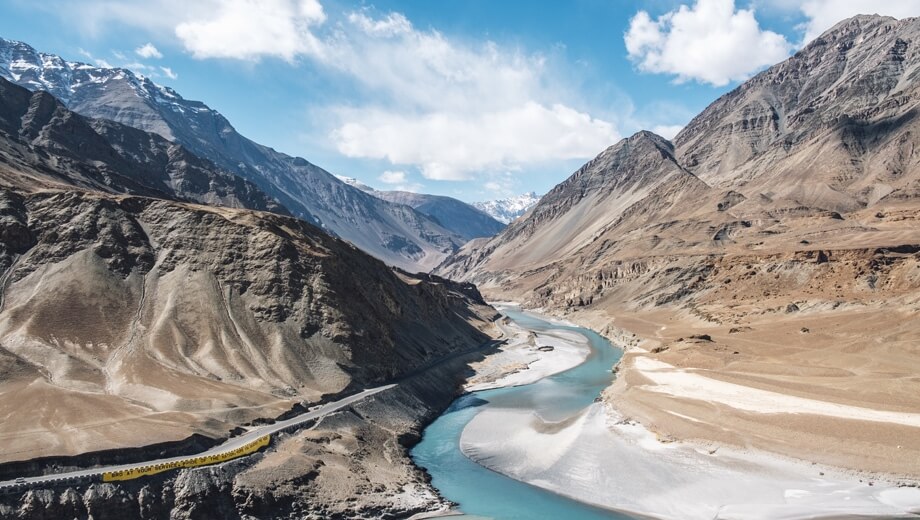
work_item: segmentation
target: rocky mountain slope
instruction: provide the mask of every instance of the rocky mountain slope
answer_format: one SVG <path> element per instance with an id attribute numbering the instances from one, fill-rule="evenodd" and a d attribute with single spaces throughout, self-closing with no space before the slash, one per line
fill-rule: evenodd
<path id="1" fill-rule="evenodd" d="M 342 181 L 365 192 L 392 203 L 406 205 L 432 218 L 449 230 L 467 240 L 493 236 L 504 228 L 504 224 L 474 206 L 450 197 L 395 190 L 376 190 L 372 187 L 354 178 L 342 176 L 336 176 Z"/>
<path id="2" fill-rule="evenodd" d="M 918 476 L 916 465 L 906 462 L 920 456 L 920 430 L 891 422 L 846 419 L 832 412 L 839 404 L 863 409 L 908 412 L 920 409 L 918 380 L 912 376 L 920 367 L 920 207 L 917 112 L 920 107 L 920 20 L 862 16 L 843 21 L 793 56 L 723 96 L 690 122 L 672 143 L 645 131 L 615 144 L 551 191 L 527 214 L 491 240 L 471 242 L 439 268 L 441 275 L 476 281 L 487 296 L 555 310 L 604 332 L 630 349 L 607 396 L 617 415 L 637 418 L 664 437 L 692 438 L 763 448 L 814 461 L 867 470 Z M 824 414 L 763 412 L 701 395 L 701 386 L 681 387 L 689 375 L 706 377 L 711 388 L 730 382 L 738 396 L 767 389 L 779 403 L 789 394 L 809 401 Z"/>
<path id="3" fill-rule="evenodd" d="M 182 146 L 171 143 L 162 137 L 109 121 L 87 119 L 68 110 L 47 92 L 31 92 L 0 78 L 0 185 L 22 189 L 75 187 L 117 193 L 134 194 L 285 213 L 285 209 L 254 185 L 195 156 Z"/>
<path id="4" fill-rule="evenodd" d="M 0 76 L 29 89 L 48 91 L 72 110 L 87 117 L 114 121 L 161 136 L 167 140 L 182 145 L 194 154 L 253 183 L 270 196 L 276 199 L 291 213 L 353 243 L 365 251 L 390 264 L 412 271 L 427 271 L 465 241 L 448 231 L 427 216 L 404 206 L 390 204 L 343 183 L 321 168 L 301 158 L 289 156 L 249 140 L 238 133 L 224 116 L 200 102 L 183 99 L 177 92 L 124 69 L 100 68 L 85 64 L 69 62 L 57 56 L 39 52 L 24 43 L 0 39 Z"/>
<path id="5" fill-rule="evenodd" d="M 501 223 L 508 224 L 525 213 L 539 201 L 540 197 L 533 192 L 529 192 L 518 196 L 494 200 L 472 203 L 473 206 L 488 214 Z"/>
<path id="6" fill-rule="evenodd" d="M 463 379 L 467 361 L 477 359 L 493 334 L 494 313 L 472 285 L 395 270 L 350 244 L 292 215 L 256 186 L 161 136 L 111 121 L 86 118 L 69 110 L 46 91 L 34 92 L 0 80 L 0 410 L 4 448 L 0 466 L 52 472 L 54 467 L 95 465 L 102 453 L 138 452 L 158 445 L 181 446 L 202 438 L 223 439 L 242 426 L 314 404 L 332 395 L 399 380 L 397 387 L 328 417 L 308 430 L 278 440 L 266 453 L 224 466 L 173 473 L 138 484 L 86 484 L 0 496 L 0 518 L 110 517 L 115 518 L 205 518 L 220 510 L 220 517 L 409 514 L 441 503 L 405 452 L 425 420 L 447 406 Z M 391 205 L 397 211 L 415 214 L 409 206 Z"/>
<path id="7" fill-rule="evenodd" d="M 421 421 L 448 404 L 463 374 L 462 358 L 439 368 L 437 362 L 477 348 L 488 339 L 492 314 L 474 288 L 429 277 L 424 280 L 396 272 L 347 243 L 295 218 L 241 209 L 210 207 L 143 197 L 42 188 L 34 193 L 0 189 L 0 213 L 3 223 L 0 239 L 0 385 L 4 462 L 177 441 L 195 434 L 222 438 L 238 425 L 281 414 L 296 404 L 317 402 L 321 397 L 412 375 L 421 387 L 410 381 L 372 403 L 359 417 L 350 412 L 265 456 L 286 469 L 244 478 L 248 501 L 277 501 L 299 509 L 427 508 L 435 499 L 409 461 L 398 438 L 417 432 Z M 132 487 L 105 485 L 99 492 L 127 496 L 165 510 L 203 507 L 208 501 L 172 495 L 184 473 L 152 483 L 161 497 L 140 498 Z M 34 517 L 36 493 L 4 499 L 3 516 Z M 221 508 L 245 510 L 244 505 L 205 477 L 193 492 L 218 494 Z M 348 500 L 363 492 L 339 493 L 363 481 L 374 482 L 376 497 L 357 504 Z M 81 507 L 114 507 L 107 500 L 81 488 Z M 216 471 L 231 480 L 261 458 Z M 417 489 L 418 497 L 401 500 L 393 487 Z M 330 447 L 321 432 L 342 440 L 344 446 Z M 61 513 L 47 503 L 50 518 Z"/>
<path id="8" fill-rule="evenodd" d="M 503 224 L 484 212 L 466 203 L 450 197 L 399 191 L 383 191 L 375 190 L 370 194 L 393 203 L 406 205 L 434 219 L 446 228 L 467 240 L 493 236 L 504 228 Z"/>

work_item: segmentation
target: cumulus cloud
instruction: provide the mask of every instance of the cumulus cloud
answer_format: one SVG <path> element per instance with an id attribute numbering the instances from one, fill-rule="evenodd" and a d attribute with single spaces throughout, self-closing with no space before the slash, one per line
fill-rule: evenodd
<path id="1" fill-rule="evenodd" d="M 387 160 L 397 170 L 416 168 L 426 178 L 444 180 L 470 179 L 498 171 L 522 171 L 532 164 L 592 157 L 620 138 L 614 124 L 589 110 L 567 72 L 558 70 L 553 48 L 548 55 L 489 41 L 453 38 L 432 29 L 419 29 L 401 12 L 381 13 L 370 7 L 337 14 L 335 22 L 330 24 L 319 0 L 146 0 L 156 5 L 143 10 L 150 16 L 137 16 L 138 0 L 85 0 L 95 5 L 81 22 L 92 28 L 105 27 L 104 19 L 144 28 L 159 40 L 172 33 L 195 59 L 219 58 L 252 61 L 273 57 L 289 61 L 305 60 L 329 75 L 330 83 L 356 93 L 349 100 L 315 109 L 328 124 L 329 145 L 349 157 Z"/>
<path id="2" fill-rule="evenodd" d="M 908 0 L 886 1 L 881 2 L 877 0 L 805 0 L 800 2 L 800 10 L 809 19 L 806 24 L 804 40 L 806 43 L 812 40 L 841 20 L 860 14 L 877 14 L 891 16 L 898 18 L 920 16 L 920 0 Z"/>
<path id="3" fill-rule="evenodd" d="M 170 67 L 166 67 L 163 66 L 159 67 L 164 76 L 168 78 L 173 80 L 178 79 L 178 74 L 176 74 Z"/>
<path id="4" fill-rule="evenodd" d="M 311 31 L 312 27 L 322 24 L 326 18 L 324 11 L 318 0 L 225 0 L 219 2 L 211 15 L 182 22 L 176 26 L 175 33 L 186 49 L 196 58 L 228 58 L 253 61 L 265 57 L 278 57 L 291 62 L 299 55 L 317 54 L 322 46 Z"/>
<path id="5" fill-rule="evenodd" d="M 134 52 L 139 56 L 143 58 L 150 59 L 159 59 L 163 57 L 162 53 L 151 43 L 148 42 L 142 46 L 136 48 Z"/>
<path id="6" fill-rule="evenodd" d="M 760 28 L 752 9 L 736 9 L 734 0 L 697 0 L 692 6 L 682 5 L 677 9 L 654 19 L 645 11 L 639 11 L 632 19 L 625 40 L 629 57 L 642 71 L 675 75 L 679 83 L 693 80 L 718 86 L 745 79 L 764 67 L 785 59 L 793 47 L 782 35 Z"/>
<path id="7" fill-rule="evenodd" d="M 407 180 L 406 173 L 402 171 L 384 171 L 379 177 L 380 181 L 386 184 L 398 184 L 405 183 Z"/>
<path id="8" fill-rule="evenodd" d="M 652 130 L 655 134 L 659 135 L 669 140 L 673 139 L 683 128 L 684 125 L 656 125 Z"/>
<path id="9" fill-rule="evenodd" d="M 410 164 L 419 166 L 424 177 L 435 180 L 467 180 L 477 171 L 502 169 L 519 169 L 521 165 L 555 160 L 591 157 L 616 140 L 616 132 L 611 124 L 559 104 L 548 107 L 532 101 L 505 110 L 474 113 L 454 113 L 437 111 L 416 116 L 383 110 L 363 110 L 355 113 L 333 134 L 340 152 L 349 157 L 386 159 L 394 164 Z"/>
<path id="10" fill-rule="evenodd" d="M 79 54 L 87 59 L 98 67 L 103 68 L 114 68 L 112 64 L 105 59 L 96 57 L 91 53 L 85 49 L 79 48 L 78 51 Z"/>
<path id="11" fill-rule="evenodd" d="M 394 36 L 409 33 L 412 29 L 412 25 L 406 17 L 400 13 L 390 13 L 384 17 L 376 20 L 364 12 L 349 13 L 348 20 L 363 31 L 368 34 L 376 36 Z"/>
<path id="12" fill-rule="evenodd" d="M 620 137 L 612 124 L 566 104 L 546 64 L 546 57 L 500 46 L 491 42 L 473 44 L 455 41 L 436 31 L 416 29 L 403 15 L 391 13 L 376 19 L 364 10 L 347 17 L 355 31 L 346 39 L 331 41 L 327 47 L 327 63 L 359 81 L 385 101 L 363 107 L 344 107 L 333 110 L 333 116 L 342 122 L 330 135 L 339 151 L 348 157 L 384 159 L 395 165 L 416 165 L 424 177 L 436 180 L 467 180 L 485 171 L 518 170 L 529 164 L 593 156 Z"/>

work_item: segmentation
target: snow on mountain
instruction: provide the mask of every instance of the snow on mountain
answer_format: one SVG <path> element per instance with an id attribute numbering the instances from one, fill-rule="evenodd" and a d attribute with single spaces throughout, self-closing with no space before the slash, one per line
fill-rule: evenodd
<path id="1" fill-rule="evenodd" d="M 534 192 L 530 192 L 524 194 L 503 199 L 472 203 L 473 206 L 491 216 L 496 220 L 505 224 L 509 223 L 525 213 L 539 201 L 541 197 Z"/>
<path id="2" fill-rule="evenodd" d="M 368 193 L 372 193 L 376 191 L 375 189 L 368 185 L 355 178 L 336 174 L 335 177 L 344 183 Z"/>
<path id="3" fill-rule="evenodd" d="M 433 218 L 406 205 L 389 203 L 339 179 L 328 172 L 300 157 L 292 157 L 250 140 L 239 134 L 225 117 L 202 102 L 184 99 L 175 91 L 127 69 L 96 67 L 81 63 L 69 62 L 57 56 L 39 52 L 27 44 L 0 38 L 0 76 L 31 90 L 45 90 L 60 100 L 71 110 L 87 117 L 110 120 L 162 136 L 170 141 L 183 145 L 193 153 L 252 183 L 279 202 L 292 214 L 314 224 L 388 263 L 413 272 L 430 270 L 465 242 L 463 238 L 446 229 Z"/>

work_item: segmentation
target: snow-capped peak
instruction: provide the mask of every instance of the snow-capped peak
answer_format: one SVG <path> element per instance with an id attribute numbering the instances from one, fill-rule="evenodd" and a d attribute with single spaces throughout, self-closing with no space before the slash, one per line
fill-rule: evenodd
<path id="1" fill-rule="evenodd" d="M 480 202 L 473 203 L 473 206 L 488 214 L 498 221 L 507 224 L 514 220 L 525 213 L 539 201 L 541 197 L 534 192 L 530 192 L 524 194 L 503 199 Z"/>
<path id="2" fill-rule="evenodd" d="M 359 189 L 365 192 L 371 193 L 376 190 L 368 185 L 367 185 L 355 178 L 345 176 L 341 175 L 335 175 L 339 180 L 351 186 Z"/>

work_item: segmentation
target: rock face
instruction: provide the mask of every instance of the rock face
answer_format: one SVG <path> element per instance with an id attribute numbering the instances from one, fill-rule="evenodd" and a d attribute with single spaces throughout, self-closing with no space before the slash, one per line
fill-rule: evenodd
<path id="1" fill-rule="evenodd" d="M 70 111 L 48 93 L 41 91 L 33 93 L 0 77 L 0 186 L 32 190 L 38 186 L 53 188 L 66 186 L 117 193 L 126 193 L 286 213 L 284 208 L 254 185 L 197 157 L 180 145 L 174 144 L 159 136 L 110 121 L 87 119 Z"/>
<path id="2" fill-rule="evenodd" d="M 393 379 L 459 350 L 476 346 L 488 337 L 477 329 L 485 323 L 475 309 L 487 309 L 477 295 L 438 280 L 423 281 L 393 272 L 377 260 L 299 220 L 266 213 L 188 205 L 155 199 L 75 192 L 3 193 L 4 218 L 13 225 L 0 250 L 4 286 L 0 324 L 3 412 L 19 418 L 0 427 L 6 436 L 27 430 L 33 435 L 8 442 L 7 460 L 74 453 L 183 438 L 194 432 L 215 435 L 256 417 L 274 416 L 300 401 L 315 401 L 318 396 Z M 79 427 L 79 434 L 71 434 L 64 426 Z"/>
<path id="3" fill-rule="evenodd" d="M 655 357 L 673 366 L 724 381 L 784 393 L 876 409 L 918 410 L 920 389 L 910 375 L 920 369 L 920 330 L 919 277 L 920 156 L 917 152 L 920 93 L 920 20 L 862 16 L 843 21 L 789 59 L 763 72 L 713 103 L 670 142 L 644 131 L 612 146 L 547 194 L 534 208 L 492 239 L 471 241 L 436 270 L 441 275 L 475 282 L 491 299 L 513 299 L 569 315 L 570 319 L 594 327 L 634 350 L 625 355 L 616 386 L 607 393 L 610 404 L 666 435 L 722 441 L 780 451 L 793 456 L 855 468 L 917 475 L 917 468 L 904 462 L 920 455 L 920 432 L 890 424 L 835 419 L 760 415 L 670 396 L 641 373 L 642 357 Z M 683 340 L 706 333 L 712 342 Z"/>
<path id="4" fill-rule="evenodd" d="M 508 224 L 524 214 L 540 200 L 540 196 L 533 192 L 529 192 L 518 196 L 507 198 L 473 203 L 473 206 L 488 214 L 501 223 Z"/>
<path id="5" fill-rule="evenodd" d="M 428 271 L 465 241 L 427 216 L 404 206 L 388 203 L 342 182 L 324 170 L 303 159 L 286 155 L 241 136 L 223 116 L 200 102 L 187 100 L 170 88 L 158 85 L 125 69 L 100 68 L 66 61 L 57 56 L 38 52 L 24 43 L 0 39 L 0 76 L 29 89 L 47 91 L 75 112 L 88 117 L 113 121 L 159 135 L 171 142 L 182 145 L 194 154 L 253 183 L 293 214 L 355 244 L 366 252 L 390 264 L 412 271 Z"/>
<path id="6" fill-rule="evenodd" d="M 393 203 L 406 205 L 434 219 L 447 229 L 467 240 L 493 236 L 504 228 L 504 224 L 482 211 L 466 203 L 450 197 L 399 191 L 381 191 L 375 190 L 370 192 L 374 196 Z"/>
<path id="7" fill-rule="evenodd" d="M 311 429 L 277 440 L 267 453 L 201 471 L 187 471 L 120 485 L 93 484 L 71 489 L 47 489 L 0 497 L 0 518 L 214 518 L 260 518 L 404 515 L 433 508 L 441 502 L 408 458 L 405 445 L 419 436 L 421 424 L 449 404 L 465 373 L 467 360 L 481 358 L 478 348 L 488 340 L 494 313 L 473 287 L 428 275 L 421 278 L 391 269 L 352 246 L 294 218 L 242 209 L 210 207 L 143 197 L 76 191 L 17 192 L 0 189 L 0 284 L 0 389 L 6 461 L 116 449 L 182 439 L 193 433 L 220 438 L 239 425 L 283 413 L 296 404 L 317 402 L 323 396 L 404 378 L 395 389 L 327 417 Z"/>
<path id="8" fill-rule="evenodd" d="M 912 19 L 900 21 L 879 16 L 859 16 L 840 23 L 788 60 L 765 71 L 715 102 L 687 125 L 674 139 L 678 160 L 707 183 L 718 188 L 743 188 L 743 192 L 764 194 L 777 206 L 779 201 L 836 211 L 852 211 L 892 199 L 914 198 L 920 193 L 917 172 L 918 156 L 915 150 L 920 73 L 915 66 L 920 62 L 920 23 Z M 759 197 L 752 197 L 750 205 L 760 204 Z"/>

